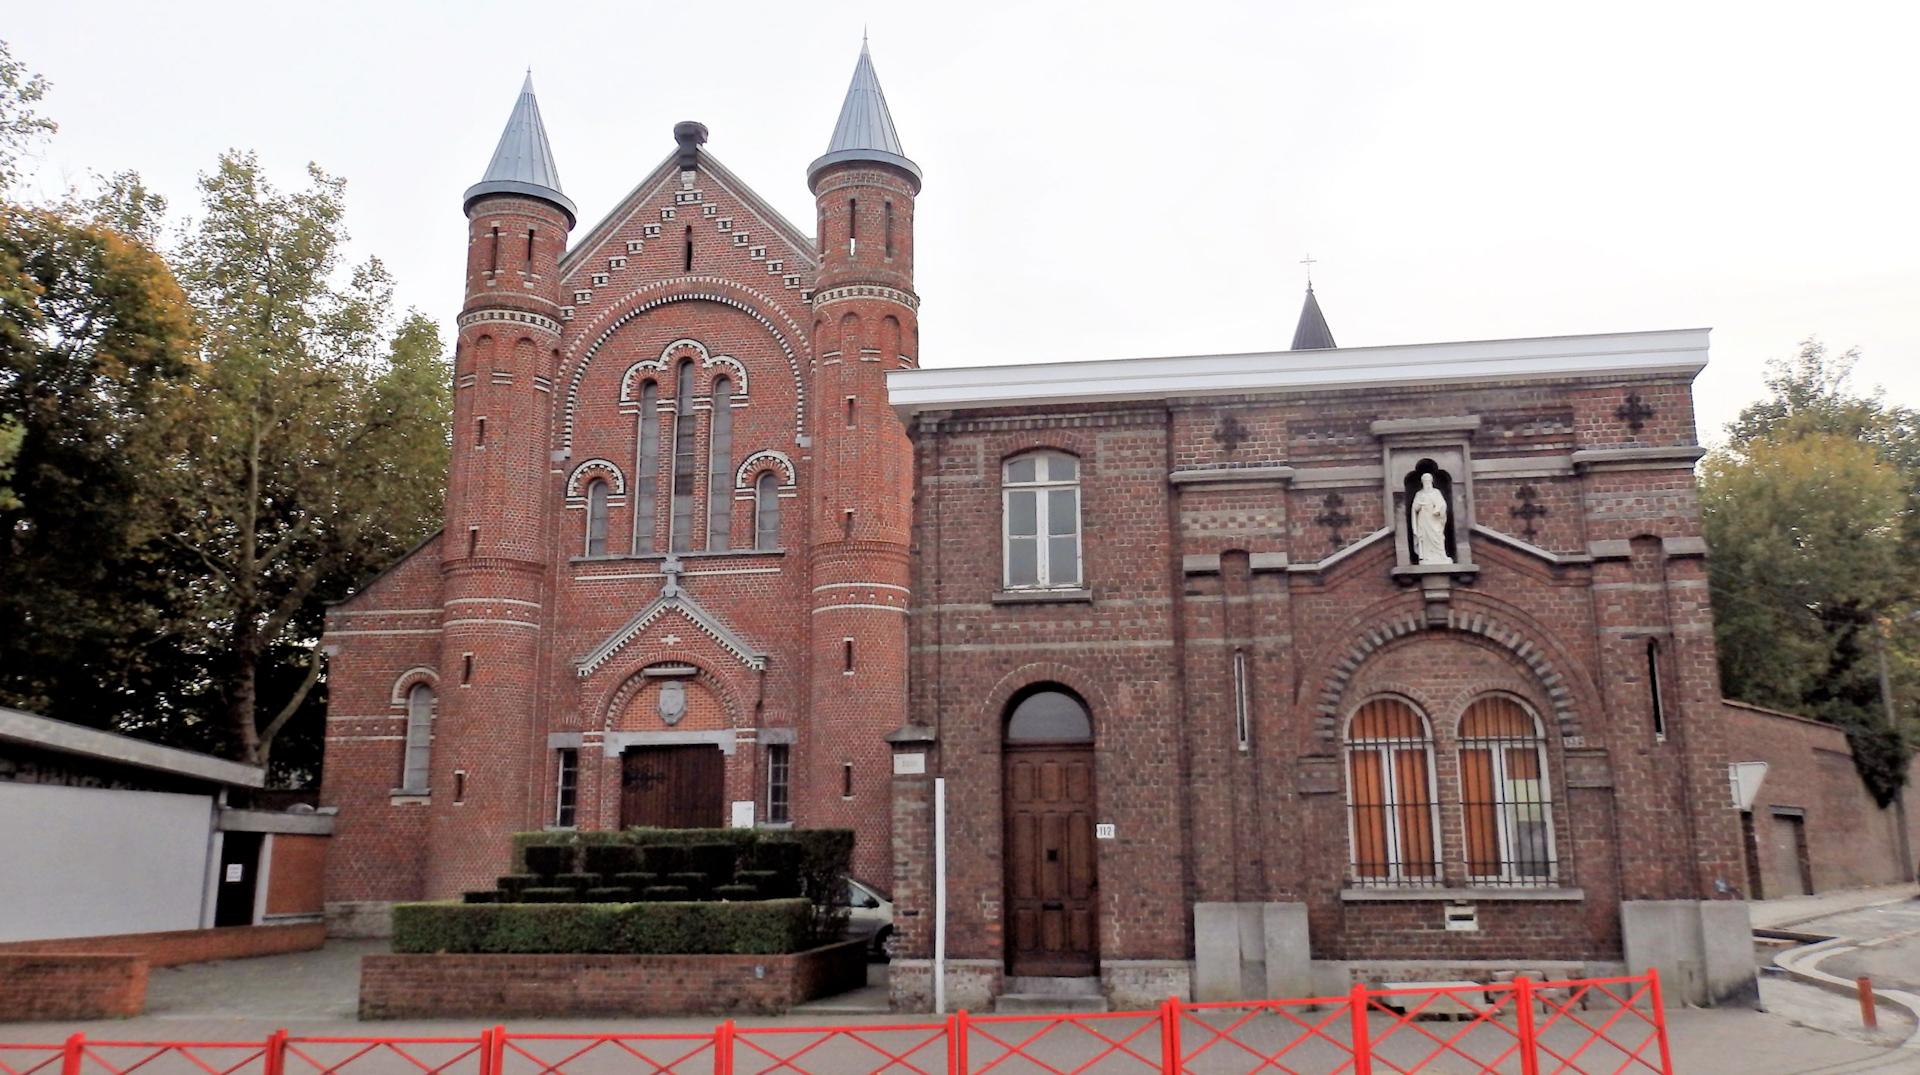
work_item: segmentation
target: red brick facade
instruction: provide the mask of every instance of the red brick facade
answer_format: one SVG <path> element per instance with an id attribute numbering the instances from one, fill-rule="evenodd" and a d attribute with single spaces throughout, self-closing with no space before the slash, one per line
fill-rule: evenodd
<path id="1" fill-rule="evenodd" d="M 1914 878 L 1916 848 L 1920 848 L 1920 817 L 1897 803 L 1880 808 L 1859 778 L 1844 731 L 1833 725 L 1728 700 L 1725 704 L 1733 762 L 1764 762 L 1767 768 L 1743 821 L 1747 867 L 1745 885 L 1750 899 L 1772 899 L 1845 888 L 1908 882 Z M 1911 761 L 1908 788 L 1920 786 L 1920 757 Z"/>
<path id="2" fill-rule="evenodd" d="M 149 963 L 144 958 L 130 955 L 83 954 L 11 954 L 0 952 L 0 1022 L 125 1018 L 139 1015 L 144 1008 Z"/>
<path id="3" fill-rule="evenodd" d="M 480 954 L 374 954 L 362 957 L 358 1012 L 362 1019 L 404 1019 L 623 1016 L 710 1014 L 780 1014 L 805 1001 L 861 987 L 866 979 L 866 947 L 856 940 L 791 954 L 757 955 Z"/>
<path id="4" fill-rule="evenodd" d="M 961 969 L 1000 968 L 1010 956 L 1001 751 L 1009 701 L 1036 685 L 1059 685 L 1085 701 L 1094 725 L 1097 819 L 1115 830 L 1097 841 L 1099 958 L 1108 981 L 1165 967 L 1160 983 L 1177 986 L 1195 951 L 1195 904 L 1304 903 L 1315 961 L 1622 961 L 1621 901 L 1725 898 L 1741 887 L 1737 816 L 1727 807 L 1726 751 L 1692 465 L 1696 456 L 1688 373 L 1339 391 L 919 410 L 910 423 L 918 476 L 911 638 L 911 725 L 899 752 L 927 754 L 926 775 L 895 777 L 897 976 L 924 972 L 931 951 L 930 778 L 947 779 L 950 960 Z M 1429 721 L 1442 879 L 1428 888 L 1379 889 L 1352 879 L 1343 722 L 1365 700 L 1404 698 Z M 1470 702 L 1490 695 L 1519 700 L 1543 728 L 1555 866 L 1551 883 L 1492 889 L 1467 876 L 1458 723 Z M 1084 579 L 1080 590 L 1020 595 L 1003 587 L 1003 463 L 1039 449 L 1078 459 Z M 1455 512 L 1468 511 L 1471 569 L 1437 577 L 1404 571 L 1387 505 L 1404 503 L 1389 472 L 1397 457 L 1456 451 Z M 1235 727 L 1234 654 L 1244 661 L 1250 728 L 1244 745 Z M 1455 901 L 1477 904 L 1476 929 L 1447 931 L 1442 911 Z M 1655 729 L 1648 644 L 1657 663 L 1664 735 Z"/>
<path id="5" fill-rule="evenodd" d="M 904 719 L 911 450 L 885 395 L 885 373 L 917 364 L 912 218 L 918 178 L 886 165 L 846 161 L 815 170 L 821 239 L 804 236 L 690 140 L 596 226 L 570 236 L 570 213 L 544 198 L 491 192 L 470 198 L 466 294 L 456 351 L 453 449 L 446 529 L 329 616 L 330 704 L 323 803 L 340 808 L 326 895 L 337 916 L 352 905 L 452 895 L 508 872 L 508 834 L 560 824 L 560 752 L 579 760 L 572 823 L 585 829 L 621 826 L 624 751 L 690 744 L 724 752 L 724 775 L 711 823 L 724 825 L 739 802 L 768 819 L 770 752 L 787 751 L 791 824 L 856 830 L 855 874 L 882 883 L 891 872 L 886 735 Z M 402 787 L 409 695 L 417 683 L 432 688 L 434 703 L 427 787 Z M 592 483 L 605 482 L 605 545 L 588 553 Z M 778 534 L 758 540 L 763 499 L 777 503 Z M 725 391 L 730 443 L 716 448 L 716 406 Z M 675 462 L 691 448 L 692 480 Z"/>
<path id="6" fill-rule="evenodd" d="M 698 147 L 705 129 L 682 124 L 680 150 L 570 246 L 571 206 L 515 191 L 472 194 L 446 530 L 329 616 L 331 708 L 324 803 L 339 807 L 327 897 L 335 905 L 448 896 L 506 871 L 509 833 L 566 822 L 588 829 L 621 826 L 624 752 L 690 744 L 724 752 L 724 801 L 769 813 L 769 759 L 789 754 L 793 825 L 856 830 L 855 873 L 896 896 L 896 998 L 912 1004 L 932 952 L 932 779 L 948 781 L 949 958 L 990 995 L 1010 963 L 1002 748 L 1008 709 L 1036 687 L 1059 688 L 1083 700 L 1093 727 L 1092 955 L 1115 1000 L 1187 988 L 1201 906 L 1301 907 L 1314 960 L 1613 963 L 1632 958 L 1622 904 L 1734 896 L 1742 878 L 1738 819 L 1726 804 L 1726 729 L 1718 693 L 1697 497 L 1691 381 L 1706 353 L 1704 332 L 1255 356 L 1153 360 L 975 377 L 976 396 L 923 407 L 909 400 L 953 371 L 921 371 L 913 275 L 916 168 L 891 151 L 830 152 L 813 166 L 818 238 L 801 235 Z M 1426 735 L 1431 882 L 1387 890 L 1355 875 L 1347 727 L 1357 707 L 1382 698 L 1413 708 Z M 1549 799 L 1501 824 L 1551 849 L 1551 873 L 1496 887 L 1471 863 L 1463 714 L 1488 698 L 1527 716 L 1531 775 L 1500 779 Z M 1009 579 L 1003 464 L 1040 450 L 1074 461 L 1079 583 L 1044 591 Z M 1442 481 L 1454 562 L 1416 551 L 1408 512 L 1421 475 Z M 422 683 L 437 698 L 427 785 L 403 787 L 409 692 Z M 1324 370 L 1322 381 L 1240 392 L 1228 379 L 1297 369 Z M 1019 388 L 1063 371 L 1084 383 L 1071 401 Z M 579 759 L 571 819 L 561 818 L 561 758 Z M 1149 393 L 1127 379 L 1163 360 L 1181 371 Z M 757 511 L 779 504 L 777 540 L 756 542 Z M 1448 928 L 1449 909 L 1471 904 L 1473 922 Z M 718 451 L 722 399 L 731 445 Z"/>

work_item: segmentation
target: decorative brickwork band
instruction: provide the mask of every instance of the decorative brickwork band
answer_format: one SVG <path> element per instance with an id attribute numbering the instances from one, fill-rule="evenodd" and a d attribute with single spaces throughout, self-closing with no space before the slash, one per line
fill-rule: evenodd
<path id="1" fill-rule="evenodd" d="M 557 320 L 529 312 L 489 308 L 460 315 L 457 319 L 457 325 L 461 328 L 490 323 L 508 323 L 532 326 L 557 336 L 561 333 L 561 325 Z"/>
<path id="2" fill-rule="evenodd" d="M 918 297 L 912 293 L 879 285 L 865 284 L 855 284 L 837 287 L 816 293 L 812 301 L 816 310 L 833 303 L 853 299 L 875 299 L 897 303 L 910 309 L 917 310 L 919 302 Z"/>
<path id="3" fill-rule="evenodd" d="M 1563 677 L 1539 646 L 1520 631 L 1483 612 L 1450 608 L 1444 629 L 1484 638 L 1509 652 L 1529 669 L 1552 703 L 1562 737 L 1572 737 L 1580 734 L 1572 693 Z M 1367 659 L 1390 642 L 1429 630 L 1423 610 L 1406 610 L 1363 631 L 1342 655 L 1324 681 L 1316 707 L 1316 730 L 1325 741 L 1337 739 L 1340 709 L 1347 686 Z"/>

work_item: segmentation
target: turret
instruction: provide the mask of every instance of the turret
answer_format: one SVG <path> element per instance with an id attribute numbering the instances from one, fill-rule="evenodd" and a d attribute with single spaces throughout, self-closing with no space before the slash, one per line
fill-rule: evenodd
<path id="1" fill-rule="evenodd" d="M 884 377 L 889 369 L 918 365 L 917 297 L 913 289 L 913 202 L 921 187 L 921 169 L 904 154 L 865 42 L 827 152 L 811 164 L 807 175 L 817 203 L 821 262 L 813 299 L 814 393 L 812 458 L 815 480 L 810 558 L 814 582 L 812 727 L 802 753 L 815 794 L 813 826 L 844 826 L 856 829 L 855 873 L 884 885 L 890 862 L 889 753 L 883 737 L 904 722 L 906 703 L 906 615 L 912 483 L 911 449 L 903 425 L 888 404 Z"/>
<path id="2" fill-rule="evenodd" d="M 485 174 L 463 197 L 469 223 L 465 299 L 458 322 L 452 448 L 442 560 L 444 599 L 426 873 L 426 894 L 433 899 L 484 885 L 507 868 L 507 839 L 480 835 L 536 827 L 527 776 L 537 709 L 537 628 L 542 616 L 550 436 L 550 393 L 560 337 L 559 262 L 575 219 L 575 205 L 562 192 L 529 74 Z"/>

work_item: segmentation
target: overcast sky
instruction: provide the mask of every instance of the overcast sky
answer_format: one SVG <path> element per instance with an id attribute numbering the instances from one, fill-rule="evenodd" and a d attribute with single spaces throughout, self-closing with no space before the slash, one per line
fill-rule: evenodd
<path id="1" fill-rule="evenodd" d="M 136 168 L 181 211 L 194 205 L 194 179 L 227 147 L 254 148 L 283 185 L 298 184 L 309 159 L 348 179 L 354 254 L 381 256 L 398 278 L 400 298 L 449 326 L 459 306 L 465 231 L 459 196 L 482 172 L 529 63 L 565 186 L 588 227 L 672 148 L 672 123 L 695 118 L 711 127 L 710 150 L 807 232 L 814 217 L 803 168 L 825 148 L 865 26 L 904 146 L 926 173 L 917 232 L 925 366 L 1284 349 L 1291 340 L 1310 251 L 1317 293 L 1343 346 L 1711 326 L 1713 354 L 1697 392 L 1704 437 L 1760 392 L 1761 366 L 1810 335 L 1865 352 L 1857 379 L 1920 405 L 1920 63 L 1920 16 L 1910 4 L 1172 3 L 565 3 L 136 3 L 13 4 L 1 29 L 17 58 L 55 83 L 44 110 L 61 123 L 30 188 L 51 195 L 92 173 Z"/>

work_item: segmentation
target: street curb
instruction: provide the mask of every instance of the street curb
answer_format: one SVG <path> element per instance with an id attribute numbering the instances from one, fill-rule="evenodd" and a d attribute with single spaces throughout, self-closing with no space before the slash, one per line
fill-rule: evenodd
<path id="1" fill-rule="evenodd" d="M 1791 978 L 1848 997 L 1858 996 L 1856 983 L 1819 970 L 1816 965 L 1828 956 L 1857 947 L 1849 938 L 1834 937 L 1776 954 L 1771 963 Z M 1914 1022 L 1914 1029 L 1906 1039 L 1891 1048 L 1920 1051 L 1920 995 L 1900 990 L 1876 989 L 1872 991 L 1875 1002 L 1904 1011 Z"/>
<path id="2" fill-rule="evenodd" d="M 1830 908 L 1790 919 L 1768 922 L 1763 926 L 1756 925 L 1755 929 L 1791 930 L 1800 925 L 1820 919 L 1920 899 L 1920 891 L 1914 891 L 1912 886 L 1899 886 L 1902 890 L 1900 894 L 1840 909 Z"/>

